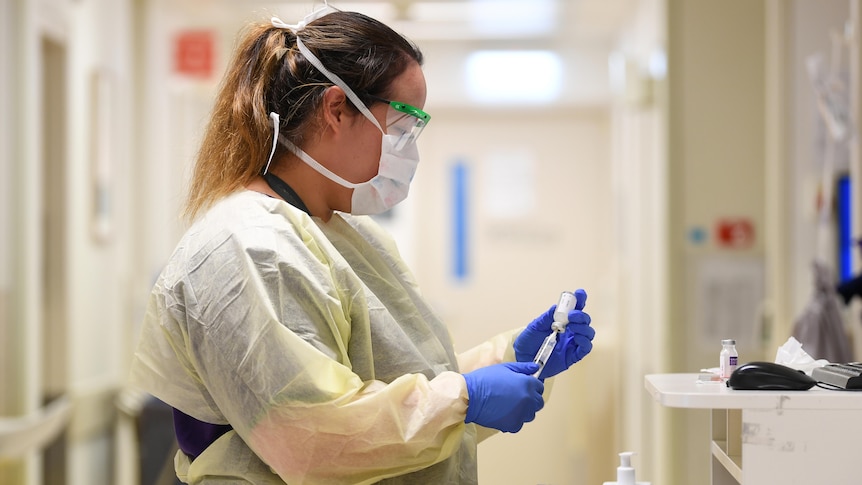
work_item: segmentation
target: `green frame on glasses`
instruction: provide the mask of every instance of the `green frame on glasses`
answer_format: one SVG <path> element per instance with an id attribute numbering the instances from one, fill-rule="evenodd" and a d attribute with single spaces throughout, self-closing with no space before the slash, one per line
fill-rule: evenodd
<path id="1" fill-rule="evenodd" d="M 431 117 L 429 114 L 420 109 L 406 103 L 390 100 L 374 95 L 368 95 L 374 100 L 385 103 L 397 111 L 401 112 L 416 118 L 426 124 L 430 121 Z"/>

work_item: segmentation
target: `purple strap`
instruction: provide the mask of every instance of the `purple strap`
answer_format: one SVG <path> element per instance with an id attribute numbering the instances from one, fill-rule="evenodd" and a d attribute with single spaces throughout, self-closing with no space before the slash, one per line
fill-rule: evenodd
<path id="1" fill-rule="evenodd" d="M 177 440 L 180 449 L 193 460 L 198 456 L 211 444 L 221 436 L 233 428 L 229 425 L 219 425 L 207 423 L 196 419 L 182 412 L 173 407 L 173 415 L 174 427 Z"/>

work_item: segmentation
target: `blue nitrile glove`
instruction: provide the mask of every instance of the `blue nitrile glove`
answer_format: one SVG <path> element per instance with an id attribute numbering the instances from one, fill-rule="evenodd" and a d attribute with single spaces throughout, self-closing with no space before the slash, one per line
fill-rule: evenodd
<path id="1" fill-rule="evenodd" d="M 532 421 L 537 413 L 544 405 L 542 394 L 544 390 L 544 384 L 530 375 L 538 371 L 538 364 L 532 363 L 509 362 L 481 368 L 463 375 L 466 381 L 469 399 L 465 423 L 474 422 L 482 426 L 506 432 L 518 432 L 525 422 Z"/>
<path id="2" fill-rule="evenodd" d="M 579 289 L 574 292 L 576 299 L 575 308 L 568 313 L 568 323 L 564 332 L 559 333 L 557 343 L 541 374 L 540 379 L 551 377 L 567 369 L 573 364 L 585 357 L 592 349 L 592 341 L 595 335 L 595 331 L 590 325 L 591 319 L 589 315 L 582 311 L 585 305 L 587 294 L 583 289 Z M 549 310 L 541 315 L 528 325 L 516 339 L 513 345 L 517 362 L 532 362 L 545 339 L 552 331 L 553 315 L 557 305 L 553 305 Z"/>

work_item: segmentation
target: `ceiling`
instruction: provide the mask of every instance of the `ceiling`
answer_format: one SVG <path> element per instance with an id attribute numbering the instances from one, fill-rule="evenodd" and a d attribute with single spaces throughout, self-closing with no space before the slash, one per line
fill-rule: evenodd
<path id="1" fill-rule="evenodd" d="M 330 5 L 338 9 L 362 12 L 387 24 L 417 43 L 426 55 L 426 77 L 435 88 L 428 102 L 461 106 L 474 102 L 466 90 L 465 65 L 472 52 L 479 51 L 533 50 L 554 52 L 561 58 L 563 88 L 557 103 L 566 105 L 601 104 L 609 97 L 608 58 L 618 46 L 621 33 L 628 28 L 633 14 L 644 0 L 330 0 Z M 278 2 L 267 0 L 156 0 L 185 19 L 193 18 L 216 25 L 231 39 L 239 26 L 247 20 L 259 21 L 275 15 L 287 23 L 296 23 L 322 4 L 322 0 L 285 0 Z M 520 71 L 511 62 L 502 78 L 511 78 Z M 522 84 L 533 84 L 541 79 L 528 77 Z"/>
<path id="2" fill-rule="evenodd" d="M 606 42 L 615 37 L 625 23 L 634 0 L 394 0 L 375 2 L 356 0 L 340 0 L 332 4 L 341 8 L 355 7 L 362 11 L 380 10 L 382 19 L 416 40 L 433 41 L 463 40 L 506 41 L 514 39 L 564 39 L 585 42 Z"/>
<path id="3" fill-rule="evenodd" d="M 340 9 L 360 11 L 387 23 L 414 40 L 428 42 L 469 40 L 487 42 L 520 40 L 553 42 L 610 43 L 624 27 L 639 0 L 330 0 L 330 5 Z M 322 4 L 322 0 L 285 0 L 278 2 L 267 0 L 185 0 L 172 3 L 172 9 L 184 5 L 188 11 L 212 13 L 214 9 L 227 13 L 235 20 L 238 12 L 246 13 L 265 11 L 278 12 L 289 23 L 294 23 Z"/>

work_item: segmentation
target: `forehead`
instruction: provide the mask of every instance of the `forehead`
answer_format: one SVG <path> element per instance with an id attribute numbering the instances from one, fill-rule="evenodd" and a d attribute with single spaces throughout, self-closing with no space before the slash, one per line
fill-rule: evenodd
<path id="1" fill-rule="evenodd" d="M 426 81 L 420 65 L 416 62 L 412 62 L 393 82 L 390 89 L 391 93 L 389 97 L 393 100 L 409 104 L 421 109 L 424 108 L 427 92 Z"/>

